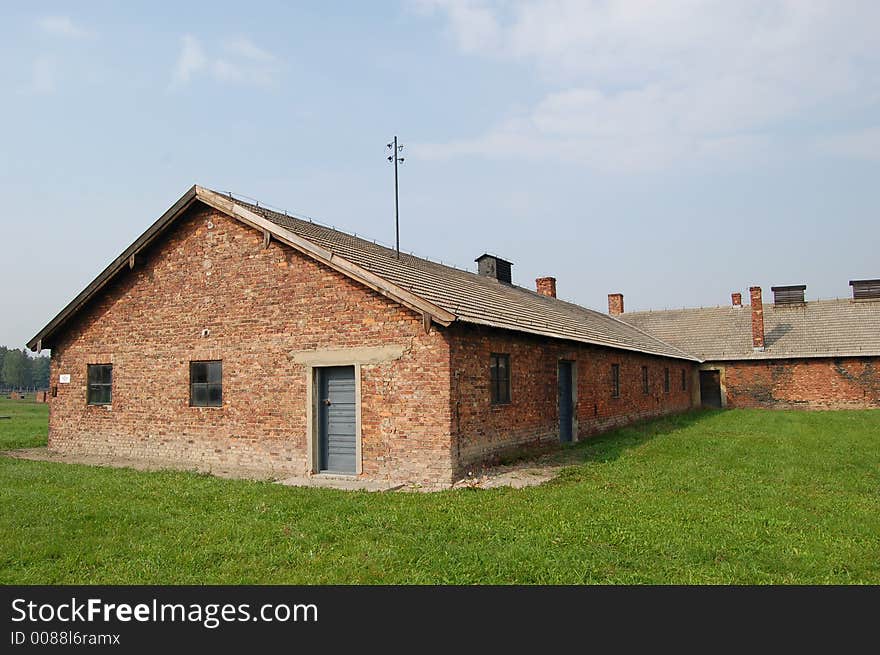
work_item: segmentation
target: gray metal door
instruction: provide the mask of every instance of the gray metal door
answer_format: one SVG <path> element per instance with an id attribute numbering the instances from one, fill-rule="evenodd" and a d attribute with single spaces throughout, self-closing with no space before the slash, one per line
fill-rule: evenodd
<path id="1" fill-rule="evenodd" d="M 572 366 L 571 362 L 561 361 L 558 366 L 558 397 L 559 419 L 559 433 L 561 442 L 572 442 L 573 413 L 572 392 L 573 388 L 572 371 Z"/>
<path id="2" fill-rule="evenodd" d="M 352 474 L 357 472 L 356 461 L 356 404 L 354 366 L 349 366 L 318 368 L 318 392 L 317 397 L 319 422 L 319 471 Z"/>

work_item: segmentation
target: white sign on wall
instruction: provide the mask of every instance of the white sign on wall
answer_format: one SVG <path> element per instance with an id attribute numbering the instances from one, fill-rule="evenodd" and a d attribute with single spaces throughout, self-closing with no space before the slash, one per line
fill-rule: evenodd
<path id="1" fill-rule="evenodd" d="M 64 384 L 69 384 L 70 382 L 70 374 L 60 374 L 59 377 L 59 383 Z"/>

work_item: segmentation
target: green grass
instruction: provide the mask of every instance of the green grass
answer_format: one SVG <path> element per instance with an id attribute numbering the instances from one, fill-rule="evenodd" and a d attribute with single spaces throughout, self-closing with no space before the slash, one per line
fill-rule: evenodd
<path id="1" fill-rule="evenodd" d="M 572 448 L 578 462 L 549 484 L 531 489 L 460 490 L 433 494 L 348 492 L 297 488 L 174 472 L 151 473 L 0 458 L 0 583 L 812 583 L 880 583 L 880 411 L 810 413 L 755 411 L 697 413 L 631 427 Z M 3 443 L 21 441 L 45 429 L 5 433 L 9 426 L 0 425 Z"/>
<path id="2" fill-rule="evenodd" d="M 21 401 L 0 397 L 0 416 L 10 416 L 10 419 L 0 419 L 0 450 L 29 447 L 46 446 L 48 423 L 48 404 L 42 403 L 36 403 L 31 400 Z"/>

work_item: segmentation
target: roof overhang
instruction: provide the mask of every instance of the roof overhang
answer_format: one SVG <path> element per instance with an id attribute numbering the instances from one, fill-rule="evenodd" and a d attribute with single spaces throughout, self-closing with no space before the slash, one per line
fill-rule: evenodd
<path id="1" fill-rule="evenodd" d="M 421 315 L 426 324 L 433 322 L 446 327 L 458 318 L 454 314 L 320 246 L 307 240 L 238 204 L 233 198 L 219 194 L 208 189 L 194 185 L 132 244 L 106 268 L 41 330 L 26 345 L 32 350 L 37 351 L 50 346 L 52 337 L 97 294 L 125 268 L 134 268 L 139 253 L 149 246 L 160 236 L 196 201 L 213 208 L 318 261 Z"/>
<path id="2" fill-rule="evenodd" d="M 462 315 L 458 320 L 462 323 L 467 323 L 516 332 L 540 336 L 598 347 L 631 352 L 668 359 L 677 359 L 694 363 L 702 363 L 702 360 L 662 341 L 664 345 L 675 350 L 680 354 L 638 347 L 619 342 L 605 341 L 594 339 L 586 339 L 571 335 L 560 335 L 559 333 L 534 327 L 530 328 L 519 326 L 515 327 L 504 323 Z M 638 330 L 644 334 L 643 330 Z"/>

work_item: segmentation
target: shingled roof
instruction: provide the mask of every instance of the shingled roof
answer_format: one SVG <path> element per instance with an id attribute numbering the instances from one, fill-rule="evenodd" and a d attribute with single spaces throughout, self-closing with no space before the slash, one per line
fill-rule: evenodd
<path id="1" fill-rule="evenodd" d="M 602 313 L 518 286 L 401 252 L 399 260 L 394 250 L 356 236 L 236 199 L 237 204 L 310 241 L 431 302 L 455 315 L 458 321 L 651 354 L 694 360 L 691 355 L 631 325 Z"/>
<path id="2" fill-rule="evenodd" d="M 716 307 L 623 313 L 620 319 L 704 360 L 724 361 L 730 360 L 858 356 L 880 356 L 880 300 L 869 301 L 846 299 L 831 299 L 788 305 L 764 304 L 765 351 L 753 351 L 751 332 L 751 309 L 748 305 L 740 307 Z"/>
<path id="3" fill-rule="evenodd" d="M 53 335 L 111 279 L 127 267 L 133 267 L 139 252 L 160 236 L 193 202 L 201 201 L 337 269 L 445 325 L 457 321 L 661 356 L 690 360 L 697 360 L 692 355 L 619 319 L 514 285 L 403 253 L 397 258 L 393 250 L 354 235 L 275 211 L 200 187 L 194 186 L 183 196 L 28 343 L 33 350 L 51 343 Z"/>

